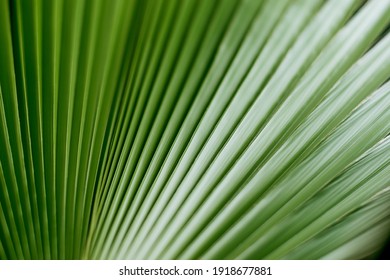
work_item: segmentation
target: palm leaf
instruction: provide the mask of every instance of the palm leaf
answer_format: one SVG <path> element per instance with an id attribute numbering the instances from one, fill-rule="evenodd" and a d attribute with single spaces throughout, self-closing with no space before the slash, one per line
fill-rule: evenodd
<path id="1" fill-rule="evenodd" d="M 292 0 L 200 0 L 97 1 L 0 0 L 0 259 L 342 259 L 377 258 L 390 230 L 390 8 L 389 0 Z"/>

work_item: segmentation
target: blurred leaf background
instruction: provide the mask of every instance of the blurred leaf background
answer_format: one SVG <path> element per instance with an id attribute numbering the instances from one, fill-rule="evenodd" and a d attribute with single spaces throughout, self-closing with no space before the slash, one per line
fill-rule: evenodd
<path id="1" fill-rule="evenodd" d="M 384 0 L 114 0 L 0 0 L 0 259 L 346 259 L 377 258 L 389 233 L 390 223 L 390 0 Z"/>

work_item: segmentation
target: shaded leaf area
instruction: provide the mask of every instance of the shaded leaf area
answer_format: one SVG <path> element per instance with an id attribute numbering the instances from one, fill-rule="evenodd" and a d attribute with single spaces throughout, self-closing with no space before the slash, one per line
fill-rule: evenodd
<path id="1" fill-rule="evenodd" d="M 38 1 L 0 0 L 0 259 L 350 259 L 375 258 L 386 242 L 390 229 L 390 0 L 262 0 L 166 0 L 96 0 Z"/>

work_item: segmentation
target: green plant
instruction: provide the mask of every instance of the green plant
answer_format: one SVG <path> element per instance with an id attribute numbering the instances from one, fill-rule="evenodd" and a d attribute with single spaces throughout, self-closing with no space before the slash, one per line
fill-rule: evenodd
<path id="1" fill-rule="evenodd" d="M 390 1 L 386 0 L 263 0 L 176 0 L 50 1 L 0 0 L 0 259 L 131 259 L 140 258 L 231 259 L 374 258 L 382 246 L 390 227 L 390 49 Z"/>

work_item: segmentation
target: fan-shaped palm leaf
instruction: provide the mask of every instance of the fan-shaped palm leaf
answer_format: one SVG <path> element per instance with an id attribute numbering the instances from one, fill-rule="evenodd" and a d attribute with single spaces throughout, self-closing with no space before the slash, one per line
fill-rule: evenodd
<path id="1" fill-rule="evenodd" d="M 93 0 L 49 1 L 0 0 L 0 259 L 201 259 L 244 259 L 359 258 L 374 257 L 383 246 L 390 227 L 390 114 L 390 0 L 263 0 L 176 0 L 158 1 Z"/>

